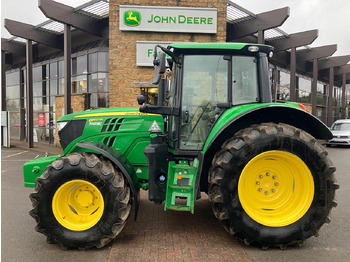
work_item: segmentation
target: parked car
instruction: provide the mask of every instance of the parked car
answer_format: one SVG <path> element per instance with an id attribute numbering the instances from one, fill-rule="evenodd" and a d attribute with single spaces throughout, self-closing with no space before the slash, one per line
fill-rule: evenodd
<path id="1" fill-rule="evenodd" d="M 341 119 L 343 120 L 338 120 L 334 122 L 330 129 L 333 135 L 333 137 L 331 140 L 327 141 L 327 145 L 350 145 L 350 119 Z"/>

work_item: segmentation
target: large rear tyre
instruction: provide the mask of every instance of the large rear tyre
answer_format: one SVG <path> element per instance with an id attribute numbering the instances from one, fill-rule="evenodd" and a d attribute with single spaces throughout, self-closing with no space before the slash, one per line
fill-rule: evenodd
<path id="1" fill-rule="evenodd" d="M 83 154 L 74 153 L 60 158 L 47 167 L 44 173 L 36 181 L 35 192 L 29 196 L 32 201 L 33 207 L 29 214 L 37 221 L 36 231 L 42 233 L 47 236 L 47 242 L 60 244 L 62 248 L 74 248 L 85 249 L 93 247 L 101 248 L 115 238 L 122 230 L 130 213 L 131 207 L 130 189 L 121 172 L 115 170 L 114 166 L 107 160 L 102 157 L 99 158 L 94 154 L 83 153 Z"/>
<path id="2" fill-rule="evenodd" d="M 212 202 L 212 207 L 215 215 L 227 231 L 237 236 L 247 244 L 253 243 L 265 248 L 276 246 L 283 248 L 292 244 L 302 244 L 307 238 L 317 235 L 320 228 L 325 222 L 329 222 L 329 215 L 332 207 L 337 206 L 334 200 L 335 190 L 339 187 L 335 182 L 334 173 L 335 169 L 327 156 L 327 151 L 315 141 L 313 137 L 301 130 L 285 124 L 265 123 L 241 130 L 232 138 L 226 141 L 219 152 L 215 155 L 212 166 L 209 172 L 209 197 Z"/>

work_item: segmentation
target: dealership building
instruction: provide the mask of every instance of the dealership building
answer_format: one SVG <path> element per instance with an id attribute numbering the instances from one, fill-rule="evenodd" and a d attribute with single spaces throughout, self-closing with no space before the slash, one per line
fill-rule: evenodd
<path id="1" fill-rule="evenodd" d="M 153 47 L 158 44 L 165 46 L 175 42 L 244 42 L 270 45 L 274 47 L 274 55 L 270 60 L 270 74 L 272 97 L 274 101 L 294 101 L 304 104 L 307 110 L 329 126 L 336 120 L 349 117 L 350 85 L 350 56 L 333 56 L 337 49 L 337 39 L 332 39 L 329 45 L 314 47 L 309 46 L 318 36 L 318 29 L 289 34 L 279 28 L 290 16 L 290 8 L 286 7 L 257 14 L 238 6 L 233 0 L 180 0 L 176 1 L 164 0 L 94 0 L 75 8 L 50 0 L 39 0 L 38 7 L 48 19 L 37 26 L 5 18 L 5 28 L 14 36 L 8 39 L 2 38 L 1 46 L 2 70 L 2 111 L 9 112 L 11 139 L 27 141 L 29 147 L 36 143 L 58 144 L 55 123 L 62 115 L 94 108 L 117 107 L 137 107 L 136 95 L 144 94 L 149 104 L 157 104 L 157 88 L 152 84 L 153 72 Z"/>

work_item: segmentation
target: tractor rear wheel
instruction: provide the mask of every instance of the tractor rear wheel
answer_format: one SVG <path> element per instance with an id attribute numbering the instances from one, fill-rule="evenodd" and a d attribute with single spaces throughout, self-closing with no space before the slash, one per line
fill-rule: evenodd
<path id="1" fill-rule="evenodd" d="M 285 124 L 265 123 L 241 130 L 232 138 L 226 141 L 219 152 L 214 157 L 212 166 L 209 172 L 209 196 L 215 216 L 219 219 L 228 232 L 237 236 L 247 244 L 256 244 L 264 248 L 275 246 L 283 248 L 292 244 L 302 244 L 307 238 L 317 235 L 320 228 L 325 222 L 329 222 L 329 216 L 331 208 L 337 205 L 334 201 L 335 191 L 339 186 L 335 182 L 334 173 L 335 169 L 327 156 L 327 151 L 309 134 L 299 129 Z"/>
<path id="2" fill-rule="evenodd" d="M 92 154 L 86 153 L 81 154 L 74 153 L 60 158 L 47 167 L 44 173 L 36 181 L 35 192 L 29 196 L 32 201 L 33 207 L 29 214 L 37 221 L 36 231 L 42 233 L 47 236 L 47 242 L 60 244 L 62 248 L 74 248 L 85 249 L 93 247 L 101 248 L 115 238 L 122 230 L 130 213 L 131 207 L 130 189 L 121 172 L 115 170 L 110 161 Z"/>

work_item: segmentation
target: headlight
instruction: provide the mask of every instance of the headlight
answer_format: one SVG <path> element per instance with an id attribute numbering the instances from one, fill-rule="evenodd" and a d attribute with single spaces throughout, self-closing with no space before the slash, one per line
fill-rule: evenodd
<path id="1" fill-rule="evenodd" d="M 64 121 L 62 122 L 57 122 L 58 133 L 60 131 L 67 125 L 68 121 Z"/>

